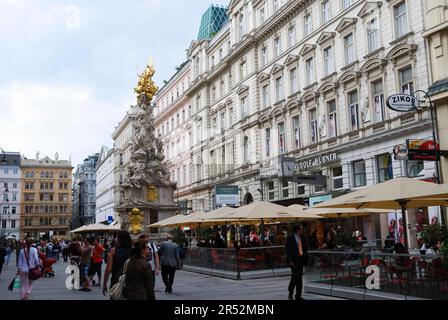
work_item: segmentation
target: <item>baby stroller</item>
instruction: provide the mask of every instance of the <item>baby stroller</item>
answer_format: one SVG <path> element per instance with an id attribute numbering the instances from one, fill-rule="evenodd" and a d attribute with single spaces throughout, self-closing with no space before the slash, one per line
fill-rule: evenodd
<path id="1" fill-rule="evenodd" d="M 54 277 L 54 270 L 52 267 L 53 264 L 56 263 L 56 259 L 54 258 L 48 258 L 45 254 L 39 253 L 39 257 L 42 261 L 42 275 L 45 277 Z"/>

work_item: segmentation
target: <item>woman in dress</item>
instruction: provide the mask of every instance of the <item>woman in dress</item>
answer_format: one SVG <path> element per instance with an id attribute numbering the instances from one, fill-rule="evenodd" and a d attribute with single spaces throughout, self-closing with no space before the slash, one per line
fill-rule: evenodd
<path id="1" fill-rule="evenodd" d="M 21 250 L 19 256 L 18 267 L 18 271 L 17 273 L 20 277 L 20 282 L 21 286 L 20 291 L 20 295 L 22 300 L 28 300 L 30 297 L 32 291 L 33 281 L 29 279 L 29 269 L 40 265 L 37 249 L 31 245 L 34 243 L 31 239 L 27 239 L 25 245 Z"/>

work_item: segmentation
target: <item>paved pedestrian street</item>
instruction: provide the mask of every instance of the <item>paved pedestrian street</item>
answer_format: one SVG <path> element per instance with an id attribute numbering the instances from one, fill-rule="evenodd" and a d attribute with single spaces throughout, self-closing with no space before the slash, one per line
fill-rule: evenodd
<path id="1" fill-rule="evenodd" d="M 155 291 L 157 300 L 287 300 L 287 288 L 289 281 L 289 277 L 280 277 L 245 280 L 234 280 L 226 279 L 179 270 L 176 272 L 172 295 L 164 292 L 164 287 L 160 274 L 156 280 L 156 287 Z M 108 298 L 103 295 L 101 287 L 92 287 L 92 292 L 84 292 L 76 290 L 70 290 L 66 289 L 65 284 L 66 277 L 65 270 L 68 264 L 60 260 L 54 266 L 55 274 L 55 278 L 41 278 L 33 284 L 32 300 L 107 300 Z M 0 300 L 20 300 L 20 296 L 19 292 L 12 292 L 7 289 L 17 270 L 14 265 L 4 266 L 0 279 Z M 302 298 L 313 300 L 341 300 L 336 298 L 305 293 Z"/>

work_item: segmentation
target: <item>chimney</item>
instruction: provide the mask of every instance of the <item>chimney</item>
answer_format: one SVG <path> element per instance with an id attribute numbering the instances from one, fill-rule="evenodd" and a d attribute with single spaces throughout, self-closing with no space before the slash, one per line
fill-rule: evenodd
<path id="1" fill-rule="evenodd" d="M 36 160 L 39 160 L 39 156 L 40 154 L 38 150 L 36 153 Z"/>
<path id="2" fill-rule="evenodd" d="M 56 152 L 55 155 L 55 160 L 57 161 L 59 157 L 58 152 Z"/>

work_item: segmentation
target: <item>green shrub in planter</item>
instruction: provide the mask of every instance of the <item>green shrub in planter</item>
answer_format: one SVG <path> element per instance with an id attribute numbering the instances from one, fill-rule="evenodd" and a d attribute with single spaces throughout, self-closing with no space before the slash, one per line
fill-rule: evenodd
<path id="1" fill-rule="evenodd" d="M 448 230 L 446 226 L 442 226 L 438 224 L 433 224 L 435 225 L 425 225 L 423 231 L 420 232 L 420 236 L 423 240 L 425 243 L 427 247 L 432 248 L 436 245 L 438 241 L 444 242 L 444 243 L 448 242 Z"/>

